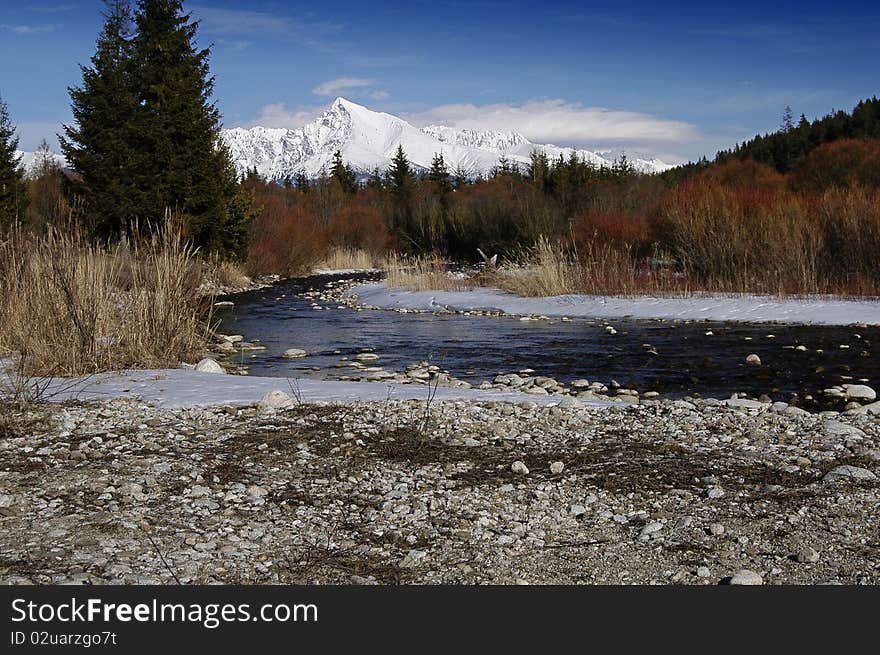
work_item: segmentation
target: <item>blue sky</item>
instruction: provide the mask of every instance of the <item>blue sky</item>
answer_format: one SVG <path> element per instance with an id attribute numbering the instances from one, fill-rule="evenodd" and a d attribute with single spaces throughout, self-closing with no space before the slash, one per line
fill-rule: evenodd
<path id="1" fill-rule="evenodd" d="M 217 79 L 215 98 L 228 126 L 249 125 L 297 126 L 340 95 L 373 108 L 404 116 L 416 124 L 440 123 L 462 127 L 516 129 L 535 141 L 594 148 L 620 148 L 677 162 L 713 152 L 759 132 L 776 129 L 786 104 L 812 118 L 836 108 L 850 109 L 859 99 L 880 93 L 880 3 L 748 2 L 713 3 L 623 2 L 467 2 L 435 0 L 392 3 L 193 0 L 184 6 L 203 22 L 198 36 L 203 45 L 213 44 L 212 69 Z M 88 62 L 102 21 L 100 0 L 0 0 L 0 91 L 20 132 L 22 149 L 34 149 L 44 136 L 54 145 L 59 123 L 69 120 L 67 87 L 80 81 L 78 64 Z"/>

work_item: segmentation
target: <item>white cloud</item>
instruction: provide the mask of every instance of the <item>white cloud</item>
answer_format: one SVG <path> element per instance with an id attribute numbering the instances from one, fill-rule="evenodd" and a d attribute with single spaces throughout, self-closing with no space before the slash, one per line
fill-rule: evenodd
<path id="1" fill-rule="evenodd" d="M 338 95 L 348 90 L 359 89 L 372 86 L 375 82 L 375 79 L 343 77 L 324 82 L 312 89 L 312 93 L 319 96 L 333 96 Z"/>
<path id="2" fill-rule="evenodd" d="M 295 128 L 300 127 L 313 120 L 320 114 L 323 108 L 311 108 L 303 107 L 291 109 L 283 103 L 274 103 L 262 107 L 258 117 L 242 126 L 251 127 L 258 126 L 274 128 Z"/>
<path id="3" fill-rule="evenodd" d="M 440 106 L 426 111 L 411 113 L 403 117 L 416 125 L 439 124 L 458 128 L 508 130 L 519 132 L 535 143 L 596 148 L 603 147 L 622 147 L 656 151 L 659 146 L 669 147 L 699 140 L 702 136 L 695 126 L 686 122 L 659 118 L 649 114 L 587 106 L 558 99 L 530 101 L 520 105 L 498 104 L 479 105 L 469 104 L 452 104 Z"/>
<path id="4" fill-rule="evenodd" d="M 2 24 L 0 27 L 3 31 L 9 31 L 21 35 L 28 35 L 54 32 L 60 28 L 60 25 L 55 24 L 39 25 L 14 25 Z"/>

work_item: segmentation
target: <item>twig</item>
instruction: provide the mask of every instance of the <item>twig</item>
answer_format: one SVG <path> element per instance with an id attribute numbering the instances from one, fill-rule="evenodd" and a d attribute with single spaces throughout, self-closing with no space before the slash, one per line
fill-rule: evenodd
<path id="1" fill-rule="evenodd" d="M 183 584 L 168 563 L 157 544 L 150 534 L 146 529 L 142 528 L 145 534 L 155 550 L 163 564 L 178 586 Z"/>

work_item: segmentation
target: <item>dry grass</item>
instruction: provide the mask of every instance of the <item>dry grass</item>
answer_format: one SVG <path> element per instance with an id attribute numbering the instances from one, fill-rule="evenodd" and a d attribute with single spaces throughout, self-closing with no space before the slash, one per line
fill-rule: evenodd
<path id="1" fill-rule="evenodd" d="M 317 264 L 316 268 L 320 269 L 341 270 L 370 270 L 376 268 L 376 259 L 373 254 L 364 249 L 345 247 L 332 247 L 321 261 Z"/>
<path id="2" fill-rule="evenodd" d="M 41 238 L 15 229 L 0 245 L 0 352 L 13 353 L 21 369 L 28 374 L 50 376 L 78 375 L 130 367 L 172 367 L 203 352 L 207 339 L 210 299 L 197 300 L 196 291 L 201 281 L 201 267 L 192 248 L 170 227 L 149 242 L 136 245 L 122 243 L 110 248 L 94 245 L 78 234 L 51 232 Z"/>
<path id="3" fill-rule="evenodd" d="M 459 275 L 450 271 L 448 262 L 436 254 L 408 257 L 395 253 L 391 253 L 384 258 L 381 267 L 387 274 L 386 282 L 389 287 L 416 291 L 439 290 L 463 290 L 476 287 L 476 281 L 464 275 Z"/>
<path id="4" fill-rule="evenodd" d="M 204 263 L 203 273 L 204 283 L 210 288 L 241 289 L 249 288 L 253 282 L 252 278 L 245 274 L 241 265 L 235 262 L 212 259 Z"/>
<path id="5" fill-rule="evenodd" d="M 548 239 L 542 236 L 526 255 L 524 264 L 507 261 L 500 269 L 487 271 L 484 277 L 490 283 L 508 292 L 523 296 L 548 296 L 561 295 L 574 292 L 577 288 L 576 279 L 577 274 L 576 269 L 567 259 L 560 246 L 552 244 Z"/>

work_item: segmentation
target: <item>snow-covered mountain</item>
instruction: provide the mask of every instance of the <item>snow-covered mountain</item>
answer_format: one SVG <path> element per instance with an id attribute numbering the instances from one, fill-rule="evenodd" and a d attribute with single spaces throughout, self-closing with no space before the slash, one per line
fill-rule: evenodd
<path id="1" fill-rule="evenodd" d="M 278 180 L 304 172 L 308 178 L 317 178 L 323 170 L 330 170 L 334 153 L 339 150 L 344 161 L 360 174 L 365 175 L 377 168 L 381 171 L 388 167 L 398 147 L 402 146 L 409 161 L 417 168 L 428 169 L 434 156 L 441 152 L 450 171 L 459 169 L 472 176 L 489 173 L 502 156 L 511 162 L 527 165 L 532 150 L 544 151 L 550 158 L 567 157 L 573 153 L 600 166 L 610 166 L 613 162 L 592 151 L 532 143 L 520 133 L 501 131 L 479 131 L 431 125 L 420 129 L 400 118 L 386 113 L 373 111 L 343 98 L 337 98 L 323 114 L 313 122 L 295 129 L 254 127 L 229 129 L 222 132 L 222 137 L 230 151 L 237 170 L 241 173 L 255 167 L 260 175 L 269 179 Z M 639 170 L 654 174 L 672 167 L 659 160 L 632 159 L 631 163 Z"/>
<path id="2" fill-rule="evenodd" d="M 40 155 L 39 151 L 32 152 L 20 151 L 16 151 L 16 156 L 20 157 L 19 162 L 24 169 L 26 175 L 30 175 L 33 173 L 37 159 Z M 49 156 L 62 168 L 66 168 L 66 161 L 63 155 L 57 153 L 49 152 Z"/>

